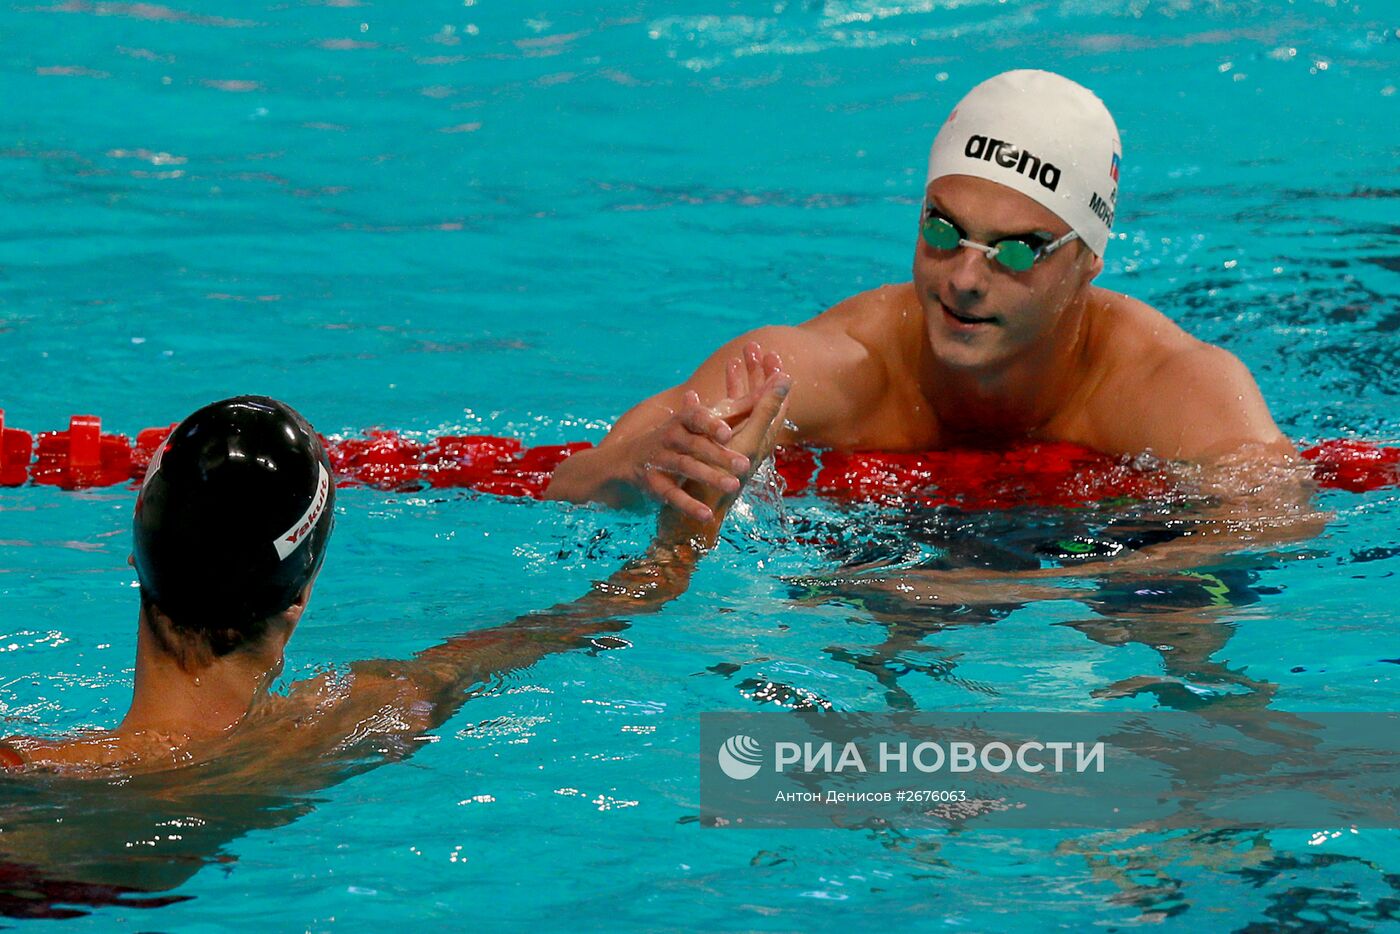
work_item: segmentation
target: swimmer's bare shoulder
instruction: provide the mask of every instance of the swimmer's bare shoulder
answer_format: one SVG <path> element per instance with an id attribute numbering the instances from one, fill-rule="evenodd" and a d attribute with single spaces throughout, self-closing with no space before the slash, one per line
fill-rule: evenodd
<path id="1" fill-rule="evenodd" d="M 354 662 L 344 669 L 319 674 L 292 684 L 282 698 L 271 697 L 270 717 L 296 727 L 308 736 L 321 731 L 342 737 L 348 734 L 348 728 L 370 716 L 381 713 L 392 713 L 399 722 L 412 728 L 423 728 L 425 724 L 417 721 L 427 694 L 412 672 L 410 663 L 394 659 L 374 659 Z"/>
<path id="2" fill-rule="evenodd" d="M 397 758 L 409 751 L 413 741 L 445 719 L 437 698 L 429 698 L 424 688 L 402 670 L 404 663 L 394 660 L 369 660 L 315 675 L 289 685 L 285 694 L 270 694 L 235 727 L 215 740 L 191 747 L 192 760 L 221 759 L 246 762 L 242 776 L 272 773 L 285 777 L 293 772 L 289 764 L 328 766 L 372 748 L 377 754 Z"/>
<path id="3" fill-rule="evenodd" d="M 180 768 L 255 748 L 256 771 L 301 755 L 321 756 L 351 738 L 378 734 L 416 735 L 436 725 L 439 699 L 431 694 L 402 661 L 386 660 L 354 663 L 345 670 L 321 673 L 291 684 L 285 694 L 270 694 L 231 730 L 219 735 L 195 737 L 103 730 L 51 739 L 12 736 L 0 741 L 0 776 L 31 770 L 63 773 L 80 777 L 100 776 L 116 769 L 126 775 Z"/>
<path id="4" fill-rule="evenodd" d="M 1096 288 L 1091 292 L 1091 313 L 1096 322 L 1083 404 L 1087 438 L 1076 439 L 1113 454 L 1149 451 L 1167 459 L 1201 461 L 1248 449 L 1288 458 L 1293 450 L 1276 426 L 1253 377 L 1246 366 L 1229 351 L 1193 337 L 1155 308 L 1127 296 Z"/>
<path id="5" fill-rule="evenodd" d="M 94 777 L 111 770 L 119 770 L 126 774 L 172 767 L 171 745 L 164 737 L 152 733 L 124 734 L 117 730 L 94 730 L 58 737 L 12 737 L 0 744 L 0 774 L 33 771 L 47 773 L 60 773 L 81 777 Z"/>
<path id="6" fill-rule="evenodd" d="M 323 731 L 342 738 L 367 717 L 388 718 L 409 733 L 433 727 L 461 702 L 466 686 L 513 666 L 511 653 L 500 651 L 501 644 L 510 642 L 504 634 L 488 631 L 466 633 L 433 650 L 426 650 L 409 659 L 386 658 L 358 661 L 341 670 L 321 674 L 293 683 L 272 713 L 273 717 L 294 725 L 308 733 Z"/>

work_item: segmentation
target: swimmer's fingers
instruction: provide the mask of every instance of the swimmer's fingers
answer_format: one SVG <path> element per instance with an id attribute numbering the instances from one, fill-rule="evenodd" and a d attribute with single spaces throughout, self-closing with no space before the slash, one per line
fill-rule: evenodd
<path id="1" fill-rule="evenodd" d="M 687 456 L 736 477 L 749 467 L 748 459 L 735 453 L 724 445 L 732 438 L 733 429 L 711 410 L 698 406 L 693 410 L 687 410 L 679 421 L 671 424 L 662 431 L 660 449 L 669 454 Z"/>
<path id="2" fill-rule="evenodd" d="M 748 378 L 748 392 L 736 400 L 749 403 L 744 409 L 752 409 L 753 405 L 759 398 L 759 393 L 763 391 L 763 385 L 767 380 L 767 374 L 763 370 L 763 348 L 756 339 L 743 345 L 743 370 Z"/>
<path id="3" fill-rule="evenodd" d="M 765 377 L 771 377 L 776 373 L 781 372 L 783 368 L 781 357 L 777 352 L 770 351 L 764 354 L 763 359 L 763 368 Z"/>
<path id="4" fill-rule="evenodd" d="M 764 380 L 761 362 L 756 370 L 752 364 L 755 357 L 761 350 L 756 342 L 749 342 L 739 355 L 730 359 L 726 366 L 726 397 L 713 407 L 717 415 L 731 425 L 736 424 L 750 412 Z"/>
<path id="5" fill-rule="evenodd" d="M 742 358 L 743 368 L 743 386 L 730 387 L 740 392 L 730 392 L 730 399 L 747 401 L 751 406 L 767 388 L 769 379 L 783 370 L 781 357 L 774 351 L 766 351 L 756 342 L 751 342 L 744 347 Z"/>
<path id="6" fill-rule="evenodd" d="M 779 370 L 767 378 L 761 386 L 761 392 L 748 419 L 738 429 L 730 444 L 731 450 L 748 456 L 751 463 L 758 463 L 770 453 L 783 426 L 791 387 L 791 377 Z"/>
<path id="7" fill-rule="evenodd" d="M 694 434 L 712 439 L 719 444 L 727 443 L 732 435 L 732 430 L 729 424 L 713 410 L 701 404 L 698 395 L 692 391 L 687 391 L 685 398 L 685 403 L 679 415 L 679 423 L 686 430 Z"/>
<path id="8" fill-rule="evenodd" d="M 744 369 L 741 381 L 748 384 L 743 395 L 733 395 L 736 387 L 731 384 L 731 397 L 716 406 L 716 412 L 731 425 L 738 425 L 743 418 L 751 415 L 754 407 L 766 392 L 771 391 L 774 379 L 778 377 L 788 378 L 779 355 L 774 352 L 763 353 L 757 343 L 750 343 L 745 349 Z"/>
<path id="9" fill-rule="evenodd" d="M 674 509 L 697 522 L 710 522 L 714 517 L 711 509 L 685 492 L 673 478 L 655 469 L 647 470 L 644 483 L 646 491 L 651 498 L 665 506 Z"/>
<path id="10" fill-rule="evenodd" d="M 741 357 L 735 356 L 728 361 L 726 367 L 726 399 L 739 399 L 747 395 L 748 389 L 744 363 Z"/>
<path id="11" fill-rule="evenodd" d="M 748 380 L 748 389 L 750 394 L 757 392 L 764 385 L 766 378 L 763 363 L 763 351 L 761 345 L 754 340 L 745 345 L 743 352 Z"/>
<path id="12" fill-rule="evenodd" d="M 750 349 L 759 346 L 754 342 L 750 342 L 739 354 L 729 359 L 726 364 L 726 397 L 714 406 L 714 412 L 722 419 L 731 424 L 748 413 L 755 398 L 752 391 L 758 387 L 750 382 L 750 371 L 746 355 Z"/>
<path id="13" fill-rule="evenodd" d="M 743 456 L 726 452 L 724 462 L 718 465 L 710 463 L 702 458 L 676 451 L 662 451 L 652 461 L 652 467 L 711 487 L 720 492 L 736 492 L 740 486 L 740 476 L 748 469 L 749 461 Z"/>
<path id="14" fill-rule="evenodd" d="M 738 476 L 750 467 L 747 459 L 734 453 L 726 446 L 734 435 L 732 425 L 748 415 L 757 396 L 748 392 L 743 399 L 725 399 L 712 409 L 701 404 L 698 394 L 688 390 L 683 398 L 683 406 L 671 428 L 663 435 L 663 446 L 666 450 L 683 452 Z M 732 386 L 747 381 L 747 374 L 738 358 L 731 362 Z"/>
<path id="15" fill-rule="evenodd" d="M 716 416 L 730 426 L 736 424 L 749 414 L 758 396 L 753 393 L 745 392 L 742 396 L 735 398 L 728 398 L 718 403 L 713 410 Z"/>
<path id="16" fill-rule="evenodd" d="M 676 474 L 676 479 L 653 468 L 647 479 L 648 493 L 675 512 L 663 510 L 658 533 L 666 540 L 682 535 L 697 534 L 712 544 L 717 526 L 687 531 L 674 520 L 676 512 L 695 522 L 710 524 L 736 500 L 743 483 L 773 449 L 785 415 L 791 379 L 779 370 L 761 383 L 753 410 L 735 432 L 729 453 L 735 456 L 748 455 L 747 466 L 738 476 L 725 476 L 723 485 L 715 484 L 705 471 L 705 465 L 680 457 L 658 461 L 656 468 L 664 468 Z"/>

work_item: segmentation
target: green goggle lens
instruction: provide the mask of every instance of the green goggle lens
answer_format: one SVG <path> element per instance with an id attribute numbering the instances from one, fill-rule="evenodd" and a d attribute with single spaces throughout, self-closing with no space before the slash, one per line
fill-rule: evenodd
<path id="1" fill-rule="evenodd" d="M 1004 266 L 1013 271 L 1022 272 L 1031 269 L 1036 259 L 1036 252 L 1032 247 L 1023 241 L 1017 240 L 1003 240 L 997 246 L 997 251 L 994 258 Z"/>
<path id="2" fill-rule="evenodd" d="M 938 217 L 931 217 L 925 221 L 922 227 L 922 235 L 927 244 L 934 249 L 945 250 L 957 249 L 962 233 L 951 223 L 945 219 Z"/>
<path id="3" fill-rule="evenodd" d="M 1007 269 L 1017 272 L 1029 271 L 1037 261 L 1037 250 L 1022 240 L 1006 239 L 996 244 L 995 260 Z M 962 232 L 945 218 L 933 216 L 924 221 L 921 231 L 924 240 L 931 248 L 941 250 L 952 250 L 958 248 L 962 239 Z"/>

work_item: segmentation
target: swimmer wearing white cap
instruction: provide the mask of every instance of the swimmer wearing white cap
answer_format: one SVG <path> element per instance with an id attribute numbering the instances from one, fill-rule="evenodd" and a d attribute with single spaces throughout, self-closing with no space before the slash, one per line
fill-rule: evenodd
<path id="1" fill-rule="evenodd" d="M 1201 462 L 1244 456 L 1277 465 L 1297 456 L 1275 425 L 1248 369 L 1228 351 L 1197 340 L 1145 303 L 1094 286 L 1114 222 L 1122 151 L 1114 119 L 1093 92 L 1055 73 L 1024 70 L 1000 74 L 976 86 L 952 111 L 932 144 L 910 283 L 884 286 L 852 297 L 801 325 L 763 327 L 721 346 L 686 382 L 646 400 L 625 414 L 596 450 L 578 453 L 560 466 L 548 490 L 549 497 L 624 505 L 648 499 L 671 504 L 703 519 L 707 508 L 680 488 L 686 478 L 731 491 L 748 465 L 727 444 L 732 429 L 714 404 L 725 397 L 727 361 L 742 353 L 750 368 L 785 372 L 794 380 L 784 441 L 841 449 L 920 450 L 1032 440 L 1075 442 L 1110 454 L 1152 453 L 1167 460 Z"/>

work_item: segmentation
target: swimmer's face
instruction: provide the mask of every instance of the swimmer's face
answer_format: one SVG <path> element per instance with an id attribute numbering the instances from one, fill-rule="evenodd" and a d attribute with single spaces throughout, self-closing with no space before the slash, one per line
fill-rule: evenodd
<path id="1" fill-rule="evenodd" d="M 1077 240 L 1038 261 L 1026 272 L 1014 272 L 975 248 L 933 249 L 919 235 L 913 273 L 931 347 L 942 364 L 975 370 L 1009 363 L 1046 341 L 1103 262 Z M 1054 214 L 1021 193 L 987 180 L 968 176 L 946 176 L 930 183 L 925 193 L 930 205 L 964 231 L 966 239 L 990 245 L 1004 238 L 1035 234 L 1038 241 L 1056 239 L 1071 229 Z"/>

